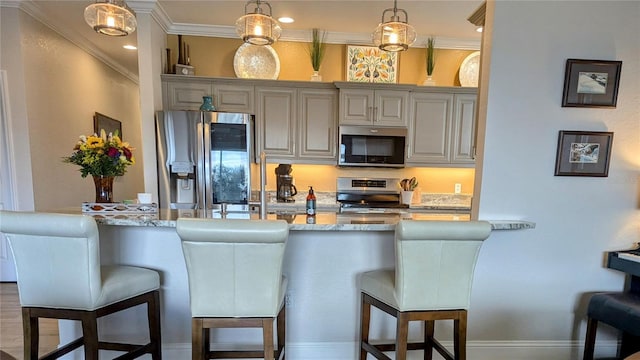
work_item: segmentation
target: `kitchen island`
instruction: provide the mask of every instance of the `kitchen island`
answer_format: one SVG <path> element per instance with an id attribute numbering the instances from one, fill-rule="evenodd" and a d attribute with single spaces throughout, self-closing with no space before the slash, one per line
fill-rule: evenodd
<path id="1" fill-rule="evenodd" d="M 283 271 L 288 278 L 287 305 L 287 358 L 291 360 L 302 359 L 355 359 L 358 347 L 359 309 L 359 274 L 366 271 L 394 266 L 393 230 L 398 219 L 469 221 L 469 215 L 456 213 L 357 213 L 341 214 L 334 211 L 321 211 L 311 220 L 303 214 L 282 212 L 268 214 L 269 219 L 283 219 L 290 223 L 290 232 L 286 250 Z M 190 210 L 161 211 L 151 214 L 118 214 L 84 213 L 93 215 L 99 224 L 101 260 L 105 264 L 121 264 L 148 267 L 161 273 L 162 333 L 164 359 L 190 359 L 191 324 L 187 275 L 180 242 L 174 227 L 177 217 L 222 217 L 221 213 L 201 212 Z M 103 340 L 135 339 L 146 332 L 145 312 L 142 307 L 108 317 L 99 322 L 99 331 Z M 261 333 L 255 329 L 225 329 L 212 332 L 215 345 L 224 348 L 234 348 L 239 343 L 261 344 Z M 374 313 L 372 336 L 391 338 L 395 331 L 395 321 Z M 79 325 L 66 321 L 60 321 L 60 341 L 75 339 L 80 333 Z M 535 224 L 524 221 L 491 221 L 494 230 L 534 228 Z M 259 214 L 243 213 L 227 213 L 226 218 L 241 217 L 259 218 Z M 436 331 L 446 338 L 450 332 L 445 325 Z M 79 209 L 66 209 L 59 212 L 82 213 Z M 411 327 L 410 335 L 416 337 L 420 330 Z M 76 350 L 70 358 L 83 358 Z"/>

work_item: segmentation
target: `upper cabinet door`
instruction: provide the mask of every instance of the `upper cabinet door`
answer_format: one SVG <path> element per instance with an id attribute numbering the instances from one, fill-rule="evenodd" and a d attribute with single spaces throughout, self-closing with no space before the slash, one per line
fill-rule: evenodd
<path id="1" fill-rule="evenodd" d="M 453 95 L 444 93 L 413 93 L 411 97 L 411 120 L 409 130 L 409 135 L 407 157 L 407 165 L 421 166 L 428 164 L 445 164 L 450 163 L 450 137 L 452 125 L 452 111 Z"/>
<path id="2" fill-rule="evenodd" d="M 268 158 L 272 156 L 291 158 L 295 157 L 295 139 L 296 129 L 295 102 L 296 90 L 285 88 L 256 87 L 256 115 L 257 151 L 256 157 L 264 150 Z"/>
<path id="3" fill-rule="evenodd" d="M 409 92 L 396 90 L 375 90 L 374 125 L 389 126 L 396 126 L 403 127 L 407 126 L 407 105 L 409 97 Z"/>
<path id="4" fill-rule="evenodd" d="M 171 81 L 165 82 L 164 103 L 163 108 L 166 110 L 199 110 L 199 109 L 203 102 L 203 96 L 212 96 L 212 83 L 209 81 L 205 82 Z"/>
<path id="5" fill-rule="evenodd" d="M 213 82 L 214 103 L 218 111 L 255 114 L 253 101 L 254 99 L 254 87 L 250 85 L 229 84 Z"/>
<path id="6" fill-rule="evenodd" d="M 340 124 L 349 125 L 371 125 L 373 117 L 374 98 L 374 94 L 373 90 L 352 89 L 340 89 Z"/>
<path id="7" fill-rule="evenodd" d="M 475 160 L 476 117 L 476 109 L 477 95 L 473 94 L 455 94 L 454 99 L 455 106 L 453 115 L 454 121 L 452 159 L 452 163 L 460 163 L 473 164 Z"/>
<path id="8" fill-rule="evenodd" d="M 340 89 L 340 125 L 361 125 L 398 126 L 403 127 L 407 126 L 407 106 L 409 95 L 409 91 L 395 90 L 378 90 L 356 89 Z"/>
<path id="9" fill-rule="evenodd" d="M 337 91 L 328 89 L 299 89 L 298 98 L 298 115 L 299 135 L 298 158 L 301 160 L 309 160 L 308 163 L 319 163 L 336 164 L 337 160 Z"/>

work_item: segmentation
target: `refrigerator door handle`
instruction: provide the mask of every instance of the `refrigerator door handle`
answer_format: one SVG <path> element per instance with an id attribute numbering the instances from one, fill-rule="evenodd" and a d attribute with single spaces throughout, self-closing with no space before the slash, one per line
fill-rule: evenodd
<path id="1" fill-rule="evenodd" d="M 213 208 L 213 185 L 212 180 L 211 157 L 211 127 L 210 123 L 207 119 L 207 117 L 204 117 L 203 126 L 203 135 L 201 138 L 203 142 L 202 152 L 204 159 L 203 163 L 204 167 L 203 173 L 204 189 L 202 193 L 203 203 L 203 207 L 201 208 L 208 210 Z"/>
<path id="2" fill-rule="evenodd" d="M 197 185 L 196 204 L 196 208 L 200 210 L 206 209 L 205 193 L 205 183 L 206 179 L 205 172 L 206 174 L 205 163 L 203 157 L 205 157 L 204 144 L 204 136 L 205 132 L 204 125 L 202 121 L 197 123 L 197 149 L 196 153 L 197 159 L 197 180 L 196 178 Z"/>

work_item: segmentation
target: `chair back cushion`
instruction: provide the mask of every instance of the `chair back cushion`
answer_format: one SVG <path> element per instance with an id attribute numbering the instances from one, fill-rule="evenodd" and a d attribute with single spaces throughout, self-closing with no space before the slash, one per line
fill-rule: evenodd
<path id="1" fill-rule="evenodd" d="M 400 310 L 449 309 L 468 309 L 475 265 L 482 242 L 490 235 L 491 227 L 489 223 L 484 221 L 400 221 L 397 225 L 395 234 L 396 250 L 395 294 Z"/>
<path id="2" fill-rule="evenodd" d="M 177 222 L 177 232 L 182 241 L 183 251 L 188 273 L 192 317 L 264 317 L 277 315 L 283 299 L 286 286 L 283 282 L 282 269 L 285 246 L 288 235 L 288 224 L 284 221 L 254 220 L 196 219 L 179 218 Z"/>
<path id="3" fill-rule="evenodd" d="M 0 231 L 7 237 L 14 257 L 21 306 L 67 308 L 73 309 L 82 308 L 91 308 L 101 295 L 101 280 L 98 230 L 94 219 L 90 216 L 24 212 L 0 211 Z"/>

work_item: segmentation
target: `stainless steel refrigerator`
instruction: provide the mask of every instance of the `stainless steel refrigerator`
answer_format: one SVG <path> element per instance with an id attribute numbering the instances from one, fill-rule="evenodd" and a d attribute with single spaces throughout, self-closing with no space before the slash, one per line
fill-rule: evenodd
<path id="1" fill-rule="evenodd" d="M 251 194 L 251 163 L 253 157 L 253 118 L 251 114 L 190 111 L 161 111 L 156 114 L 156 135 L 158 170 L 159 206 L 166 209 L 206 209 L 218 210 L 224 207 L 229 211 L 248 211 Z"/>

